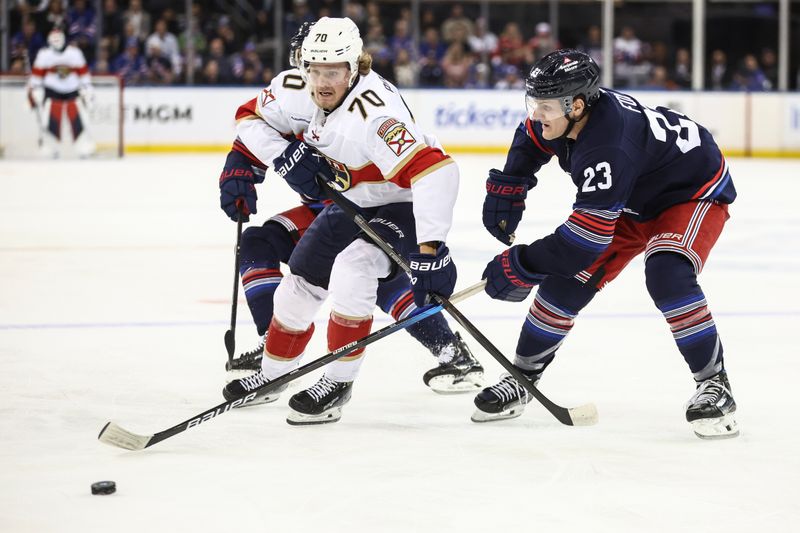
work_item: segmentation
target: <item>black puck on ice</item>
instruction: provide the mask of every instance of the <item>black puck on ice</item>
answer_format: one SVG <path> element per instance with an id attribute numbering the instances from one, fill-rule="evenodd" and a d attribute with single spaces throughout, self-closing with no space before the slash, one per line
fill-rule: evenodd
<path id="1" fill-rule="evenodd" d="M 91 484 L 91 491 L 93 495 L 106 495 L 113 494 L 116 490 L 116 485 L 114 481 L 102 481 Z"/>

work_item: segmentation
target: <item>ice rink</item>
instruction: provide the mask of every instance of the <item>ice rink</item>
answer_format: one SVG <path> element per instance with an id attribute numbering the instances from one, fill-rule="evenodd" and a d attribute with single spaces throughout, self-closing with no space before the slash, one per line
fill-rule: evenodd
<path id="1" fill-rule="evenodd" d="M 111 161 L 0 162 L 0 471 L 0 532 L 460 532 L 464 531 L 597 532 L 788 532 L 800 529 L 800 430 L 793 416 L 798 413 L 800 231 L 798 161 L 730 160 L 738 195 L 730 220 L 700 279 L 726 349 L 726 364 L 738 405 L 739 439 L 700 441 L 684 419 L 684 403 L 693 393 L 693 382 L 663 319 L 645 291 L 642 260 L 637 260 L 586 309 L 541 383 L 541 390 L 560 405 L 597 404 L 601 420 L 595 427 L 564 427 L 536 402 L 518 419 L 481 426 L 470 422 L 473 395 L 439 396 L 424 387 L 421 376 L 436 361 L 404 331 L 373 344 L 340 423 L 300 428 L 285 424 L 289 393 L 273 404 L 231 412 L 138 453 L 105 446 L 95 439 L 107 419 L 141 434 L 161 431 L 221 402 L 226 354 L 222 338 L 229 324 L 235 226 L 219 209 L 217 180 L 224 154 L 128 158 Z M 477 282 L 486 262 L 504 248 L 481 227 L 480 212 L 487 169 L 502 165 L 503 156 L 456 156 L 463 178 L 454 227 L 448 242 L 459 270 L 459 289 Z M 531 193 L 517 242 L 528 242 L 551 231 L 568 216 L 575 191 L 568 177 L 552 164 L 541 172 L 539 186 Z M 458 306 L 504 353 L 512 354 L 528 304 L 497 303 L 480 293 Z M 296 196 L 282 183 L 270 178 L 260 189 L 257 223 L 296 204 Z M 253 348 L 258 339 L 240 297 L 237 352 Z M 494 384 L 501 368 L 473 339 L 467 339 Z M 116 495 L 91 496 L 90 483 L 108 479 L 118 483 Z M 326 352 L 321 330 L 307 349 L 306 362 Z M 305 387 L 318 379 L 316 373 L 299 380 Z"/>

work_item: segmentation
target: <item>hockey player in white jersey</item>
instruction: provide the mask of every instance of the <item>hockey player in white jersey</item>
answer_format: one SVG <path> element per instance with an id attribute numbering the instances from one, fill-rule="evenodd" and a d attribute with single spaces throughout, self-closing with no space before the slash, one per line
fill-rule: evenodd
<path id="1" fill-rule="evenodd" d="M 67 46 L 64 33 L 59 29 L 53 29 L 48 36 L 48 45 L 39 51 L 33 64 L 28 91 L 30 105 L 37 111 L 38 125 L 42 133 L 40 146 L 42 154 L 48 157 L 55 157 L 59 155 L 59 145 L 61 141 L 62 120 L 65 114 L 70 125 L 76 153 L 83 158 L 95 153 L 96 147 L 86 130 L 78 103 L 79 97 L 86 108 L 92 107 L 94 92 L 88 67 L 83 54 L 80 49 L 74 46 Z"/>
<path id="2" fill-rule="evenodd" d="M 301 46 L 299 69 L 282 72 L 258 97 L 252 108 L 252 120 L 241 120 L 237 127 L 238 138 L 259 161 L 272 163 L 274 170 L 296 191 L 313 199 L 325 196 L 316 179 L 319 175 L 336 185 L 386 241 L 410 260 L 415 304 L 423 306 L 431 292 L 449 297 L 455 286 L 456 270 L 445 241 L 451 225 L 459 178 L 457 166 L 442 150 L 436 138 L 420 130 L 396 88 L 370 69 L 371 57 L 363 51 L 358 29 L 349 18 L 321 18 L 313 27 Z M 332 311 L 328 323 L 328 346 L 331 351 L 366 336 L 371 328 L 378 280 L 403 275 L 384 252 L 365 238 L 359 238 L 359 227 L 336 205 L 328 205 L 312 223 L 289 258 L 290 273 L 282 278 L 274 297 L 274 315 L 270 324 L 261 373 L 229 383 L 223 392 L 226 398 L 238 397 L 296 368 L 314 331 L 313 317 L 330 294 Z M 333 422 L 341 418 L 341 408 L 350 398 L 353 383 L 363 359 L 363 350 L 359 350 L 327 366 L 324 375 L 315 385 L 291 397 L 288 423 L 299 425 Z M 221 187 L 248 212 L 254 212 L 256 196 L 252 172 L 229 172 Z"/>

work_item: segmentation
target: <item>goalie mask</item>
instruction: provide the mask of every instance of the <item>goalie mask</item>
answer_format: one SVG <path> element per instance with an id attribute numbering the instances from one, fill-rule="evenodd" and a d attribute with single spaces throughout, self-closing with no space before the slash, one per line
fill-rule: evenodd
<path id="1" fill-rule="evenodd" d="M 47 43 L 49 47 L 57 51 L 63 51 L 66 45 L 66 41 L 65 34 L 59 29 L 53 29 L 48 35 L 47 39 Z"/>
<path id="2" fill-rule="evenodd" d="M 363 43 L 356 25 L 351 19 L 323 17 L 313 25 L 302 43 L 301 50 L 301 57 L 302 61 L 299 66 L 304 79 L 309 83 L 313 83 L 309 75 L 309 65 L 314 64 L 333 64 L 346 63 L 350 69 L 347 74 L 347 87 L 351 87 L 358 74 L 358 64 L 363 48 Z"/>

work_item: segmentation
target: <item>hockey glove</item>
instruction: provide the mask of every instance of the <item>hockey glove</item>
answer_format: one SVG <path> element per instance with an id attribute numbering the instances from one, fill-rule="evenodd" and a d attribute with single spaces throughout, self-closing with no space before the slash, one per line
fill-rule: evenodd
<path id="1" fill-rule="evenodd" d="M 510 248 L 495 257 L 487 266 L 481 277 L 487 280 L 485 291 L 491 298 L 512 302 L 520 302 L 526 299 L 534 286 L 538 285 L 546 277 L 526 270 L 520 263 L 519 256 L 527 245 L 518 245 Z"/>
<path id="2" fill-rule="evenodd" d="M 231 150 L 228 155 L 222 172 L 219 179 L 220 195 L 220 201 L 221 207 L 232 220 L 238 221 L 238 207 L 242 205 L 243 222 L 249 221 L 249 215 L 257 213 L 257 193 L 254 185 L 256 177 L 253 171 L 251 161 L 239 151 Z"/>
<path id="3" fill-rule="evenodd" d="M 285 179 L 289 185 L 295 192 L 315 199 L 326 198 L 325 194 L 316 178 L 318 174 L 328 181 L 333 181 L 333 173 L 326 159 L 319 152 L 302 141 L 296 140 L 288 145 L 282 154 L 273 160 L 273 167 L 276 173 Z"/>
<path id="4" fill-rule="evenodd" d="M 536 185 L 538 179 L 513 176 L 505 174 L 496 169 L 491 169 L 486 184 L 486 195 L 483 206 L 483 223 L 487 230 L 496 238 L 507 245 L 511 245 L 514 233 L 522 218 L 522 214 L 525 209 L 525 201 L 528 190 Z"/>
<path id="5" fill-rule="evenodd" d="M 450 256 L 448 247 L 442 243 L 438 247 L 435 255 L 418 253 L 409 253 L 409 264 L 411 271 L 411 281 L 415 304 L 420 307 L 430 303 L 430 293 L 434 293 L 447 298 L 453 293 L 457 277 L 457 269 Z"/>

